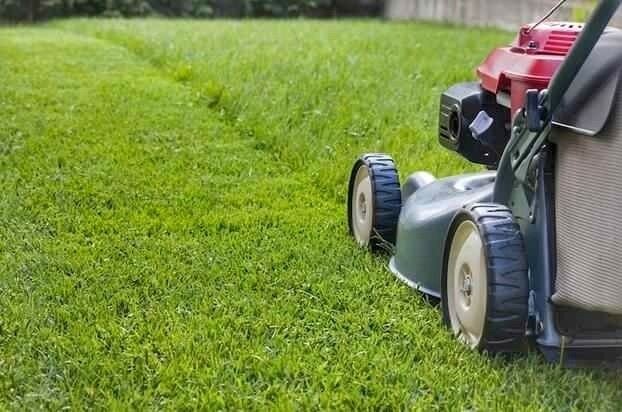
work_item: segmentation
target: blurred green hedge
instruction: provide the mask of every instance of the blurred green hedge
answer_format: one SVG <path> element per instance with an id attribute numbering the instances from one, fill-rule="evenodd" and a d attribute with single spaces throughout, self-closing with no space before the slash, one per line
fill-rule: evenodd
<path id="1" fill-rule="evenodd" d="M 34 21 L 56 17 L 85 16 L 130 17 L 156 15 L 174 17 L 195 17 L 199 18 L 218 17 L 295 17 L 299 16 L 326 17 L 342 15 L 378 15 L 382 8 L 382 0 L 0 0 L 0 19 L 7 21 Z"/>

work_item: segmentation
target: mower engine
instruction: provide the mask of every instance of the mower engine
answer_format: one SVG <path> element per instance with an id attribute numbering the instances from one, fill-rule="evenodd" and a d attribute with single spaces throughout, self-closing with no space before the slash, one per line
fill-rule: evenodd
<path id="1" fill-rule="evenodd" d="M 454 85 L 442 95 L 440 105 L 439 132 L 439 141 L 444 147 L 457 152 L 470 161 L 488 166 L 492 168 L 496 167 L 510 137 L 512 116 L 524 106 L 525 95 L 528 89 L 545 89 L 556 71 L 563 61 L 583 28 L 583 24 L 573 23 L 551 22 L 541 24 L 532 29 L 532 25 L 526 25 L 521 28 L 516 39 L 510 46 L 494 49 L 477 70 L 478 82 L 471 82 Z"/>

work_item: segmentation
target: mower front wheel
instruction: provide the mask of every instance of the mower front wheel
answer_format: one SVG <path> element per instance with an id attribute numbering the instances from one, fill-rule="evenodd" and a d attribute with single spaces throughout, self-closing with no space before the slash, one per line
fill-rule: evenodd
<path id="1" fill-rule="evenodd" d="M 495 353 L 511 353 L 522 352 L 525 348 L 525 335 L 528 316 L 528 267 L 522 234 L 509 209 L 505 206 L 494 204 L 476 204 L 467 207 L 458 213 L 451 224 L 446 246 L 442 284 L 442 308 L 445 322 L 459 339 L 473 349 Z"/>
<path id="2" fill-rule="evenodd" d="M 390 248 L 395 242 L 397 226 L 401 205 L 401 192 L 398 173 L 393 160 L 390 156 L 383 154 L 367 154 L 360 157 L 354 164 L 351 174 L 348 192 L 348 220 L 350 232 L 360 246 L 370 248 L 374 251 Z"/>

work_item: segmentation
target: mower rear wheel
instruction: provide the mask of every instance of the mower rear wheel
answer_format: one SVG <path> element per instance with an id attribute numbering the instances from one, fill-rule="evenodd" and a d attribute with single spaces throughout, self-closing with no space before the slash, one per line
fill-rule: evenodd
<path id="1" fill-rule="evenodd" d="M 398 173 L 393 160 L 390 156 L 382 154 L 367 154 L 360 157 L 354 164 L 351 174 L 348 193 L 348 220 L 350 232 L 360 246 L 370 248 L 375 251 L 390 248 L 395 242 L 397 224 L 401 207 L 401 193 Z"/>
<path id="2" fill-rule="evenodd" d="M 466 208 L 457 214 L 450 228 L 446 249 L 442 283 L 442 303 L 445 322 L 459 339 L 473 349 L 495 353 L 510 353 L 523 351 L 525 347 L 525 336 L 528 314 L 528 267 L 522 235 L 509 209 L 504 206 L 493 204 L 476 204 Z"/>

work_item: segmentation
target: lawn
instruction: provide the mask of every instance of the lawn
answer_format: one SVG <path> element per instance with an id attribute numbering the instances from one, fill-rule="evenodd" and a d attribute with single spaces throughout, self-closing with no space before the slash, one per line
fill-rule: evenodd
<path id="1" fill-rule="evenodd" d="M 384 151 L 394 154 L 403 176 L 422 168 L 442 176 L 474 168 L 438 146 L 436 138 L 438 95 L 452 83 L 473 78 L 473 69 L 493 46 L 511 40 L 511 33 L 419 24 L 400 24 L 370 21 L 330 22 L 107 20 L 67 20 L 36 27 L 0 28 L 0 400 L 2 409 L 60 408 L 143 409 L 219 409 L 620 410 L 622 387 L 618 374 L 560 369 L 534 354 L 508 362 L 468 352 L 443 328 L 438 310 L 387 272 L 387 256 L 374 257 L 357 249 L 347 234 L 344 206 L 347 174 L 358 153 Z"/>

